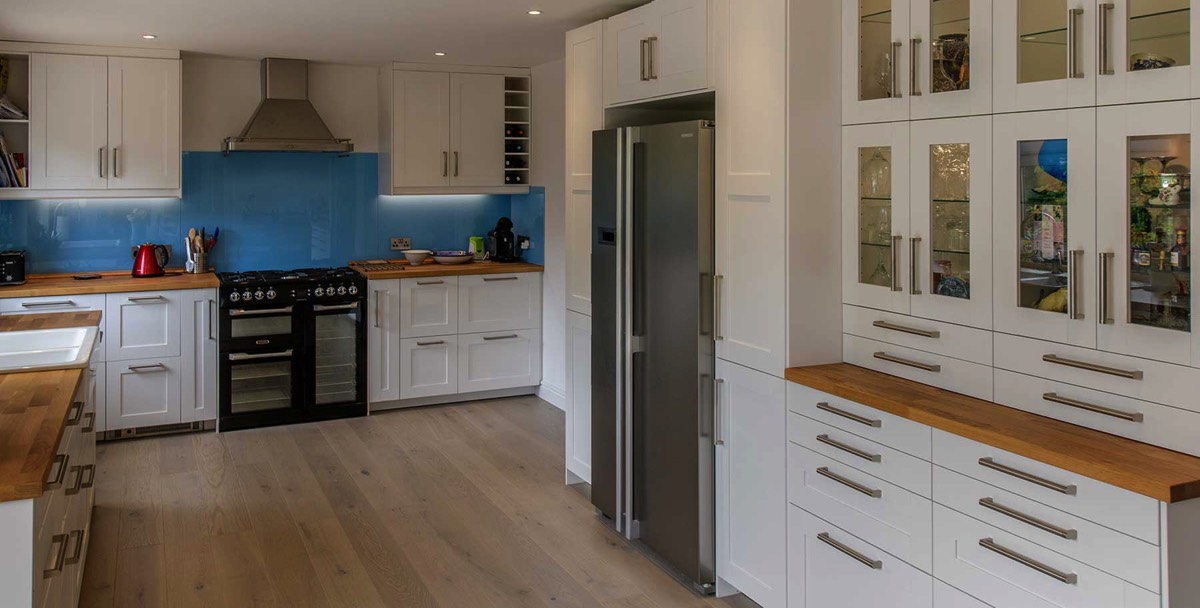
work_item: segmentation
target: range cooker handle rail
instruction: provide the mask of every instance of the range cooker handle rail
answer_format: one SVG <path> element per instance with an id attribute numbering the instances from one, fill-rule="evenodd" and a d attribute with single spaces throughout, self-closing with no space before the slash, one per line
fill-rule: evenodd
<path id="1" fill-rule="evenodd" d="M 282 308 L 253 310 L 239 309 L 232 309 L 228 310 L 229 317 L 257 316 L 286 314 L 291 314 L 294 309 L 292 306 Z"/>
<path id="2" fill-rule="evenodd" d="M 314 305 L 312 309 L 316 312 L 342 311 L 359 309 L 359 301 L 342 305 Z"/>
<path id="3" fill-rule="evenodd" d="M 267 359 L 288 357 L 292 357 L 294 353 L 293 349 L 289 349 L 281 352 L 253 354 L 247 353 L 236 353 L 228 355 L 228 361 L 243 361 Z"/>

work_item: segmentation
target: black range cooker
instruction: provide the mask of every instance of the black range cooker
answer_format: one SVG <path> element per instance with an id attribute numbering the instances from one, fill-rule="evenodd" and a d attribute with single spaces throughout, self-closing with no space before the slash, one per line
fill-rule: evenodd
<path id="1" fill-rule="evenodd" d="M 220 281 L 220 413 L 217 428 L 222 431 L 366 415 L 366 278 L 349 268 L 329 268 L 217 274 Z"/>

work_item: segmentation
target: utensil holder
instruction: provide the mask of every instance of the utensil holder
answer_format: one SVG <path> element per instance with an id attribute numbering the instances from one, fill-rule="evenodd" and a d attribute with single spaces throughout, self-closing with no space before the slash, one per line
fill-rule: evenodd
<path id="1" fill-rule="evenodd" d="M 202 274 L 208 272 L 206 261 L 206 253 L 199 252 L 201 253 L 195 253 L 193 257 L 193 266 L 191 272 L 194 274 Z"/>

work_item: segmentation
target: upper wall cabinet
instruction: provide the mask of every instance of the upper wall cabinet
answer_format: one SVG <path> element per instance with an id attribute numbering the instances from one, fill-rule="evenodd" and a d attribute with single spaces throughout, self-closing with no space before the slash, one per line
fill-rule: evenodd
<path id="1" fill-rule="evenodd" d="M 1098 38 L 1098 73 L 1096 97 L 1099 105 L 1106 105 L 1184 99 L 1200 97 L 1200 74 L 1197 62 L 1200 51 L 1195 33 L 1200 30 L 1200 16 L 1194 10 L 1195 0 L 1098 0 L 1097 8 Z"/>
<path id="2" fill-rule="evenodd" d="M 994 9 L 995 61 L 995 111 L 1010 112 L 1092 106 L 1096 102 L 1097 62 L 1096 41 L 1097 11 L 1094 0 L 1013 0 L 996 3 Z"/>
<path id="3" fill-rule="evenodd" d="M 843 39 L 843 122 L 849 124 L 988 114 L 992 111 L 992 0 L 847 0 L 843 5 L 843 31 L 854 34 Z"/>
<path id="4" fill-rule="evenodd" d="M 0 194 L 35 198 L 41 196 L 177 196 L 180 185 L 181 142 L 181 80 L 180 61 L 175 59 L 32 53 L 29 62 L 30 135 L 29 142 L 30 191 L 23 193 L 5 191 Z"/>
<path id="5" fill-rule="evenodd" d="M 710 0 L 657 0 L 649 4 L 608 19 L 605 26 L 604 94 L 606 104 L 610 106 L 704 90 L 712 87 L 709 57 L 710 42 L 709 27 Z"/>
<path id="6" fill-rule="evenodd" d="M 604 61 L 604 34 L 605 22 L 601 21 L 568 32 L 566 47 L 566 233 L 567 266 L 566 271 L 567 309 L 586 315 L 591 315 L 591 297 L 592 133 L 604 127 L 603 69 Z"/>
<path id="7" fill-rule="evenodd" d="M 408 69 L 384 68 L 381 72 L 381 135 L 383 152 L 380 156 L 381 194 L 463 194 L 528 192 L 530 112 L 529 99 L 531 94 L 528 70 L 495 70 L 484 72 L 446 72 L 444 67 L 410 65 Z"/>

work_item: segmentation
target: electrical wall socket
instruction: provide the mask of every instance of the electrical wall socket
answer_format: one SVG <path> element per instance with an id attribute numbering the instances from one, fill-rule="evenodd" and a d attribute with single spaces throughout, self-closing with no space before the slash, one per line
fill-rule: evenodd
<path id="1" fill-rule="evenodd" d="M 401 251 L 411 249 L 411 237 L 394 237 L 390 239 L 390 249 L 396 251 Z"/>

